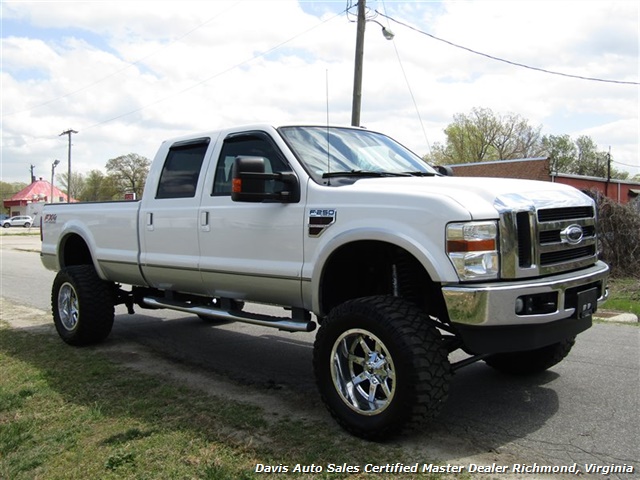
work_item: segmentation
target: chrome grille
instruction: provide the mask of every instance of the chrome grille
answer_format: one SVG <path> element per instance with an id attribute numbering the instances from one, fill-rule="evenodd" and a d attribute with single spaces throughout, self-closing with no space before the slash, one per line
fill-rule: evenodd
<path id="1" fill-rule="evenodd" d="M 596 216 L 594 206 L 576 206 L 556 208 L 538 208 L 533 207 L 520 211 L 502 211 L 500 221 L 502 257 L 501 271 L 503 278 L 520 278 L 552 274 L 584 267 L 593 264 L 597 261 Z"/>

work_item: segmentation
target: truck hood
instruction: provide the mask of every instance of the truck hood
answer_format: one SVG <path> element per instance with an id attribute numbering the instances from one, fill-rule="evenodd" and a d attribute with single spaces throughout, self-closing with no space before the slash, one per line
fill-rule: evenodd
<path id="1" fill-rule="evenodd" d="M 362 192 L 384 194 L 390 197 L 395 195 L 421 197 L 447 197 L 467 210 L 473 219 L 495 218 L 499 212 L 510 210 L 525 210 L 535 208 L 577 206 L 592 205 L 592 199 L 573 187 L 556 183 L 529 180 L 483 177 L 387 177 L 385 178 L 362 178 L 349 187 Z"/>

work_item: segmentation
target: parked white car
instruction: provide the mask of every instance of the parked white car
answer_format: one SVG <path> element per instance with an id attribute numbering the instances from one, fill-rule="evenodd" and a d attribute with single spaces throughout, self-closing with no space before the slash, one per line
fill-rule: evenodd
<path id="1" fill-rule="evenodd" d="M 20 226 L 26 228 L 30 227 L 33 223 L 33 218 L 30 216 L 14 216 L 2 222 L 2 227 L 6 228 Z"/>

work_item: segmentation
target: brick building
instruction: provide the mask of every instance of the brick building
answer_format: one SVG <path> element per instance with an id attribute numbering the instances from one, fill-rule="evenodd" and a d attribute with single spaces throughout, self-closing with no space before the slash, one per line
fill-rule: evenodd
<path id="1" fill-rule="evenodd" d="M 612 179 L 608 181 L 601 178 L 556 173 L 552 172 L 550 158 L 533 158 L 449 165 L 456 176 L 470 176 L 511 178 L 535 180 L 555 182 L 569 185 L 584 191 L 594 190 L 619 203 L 624 204 L 632 202 L 640 209 L 640 182 L 635 182 L 624 180 Z"/>

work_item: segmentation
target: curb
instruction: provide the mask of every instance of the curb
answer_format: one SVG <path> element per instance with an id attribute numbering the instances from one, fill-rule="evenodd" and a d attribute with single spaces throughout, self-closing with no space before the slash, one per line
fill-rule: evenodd
<path id="1" fill-rule="evenodd" d="M 599 310 L 593 316 L 594 320 L 597 320 L 610 322 L 633 323 L 639 323 L 640 320 L 636 314 L 630 313 L 625 313 L 603 310 Z"/>

